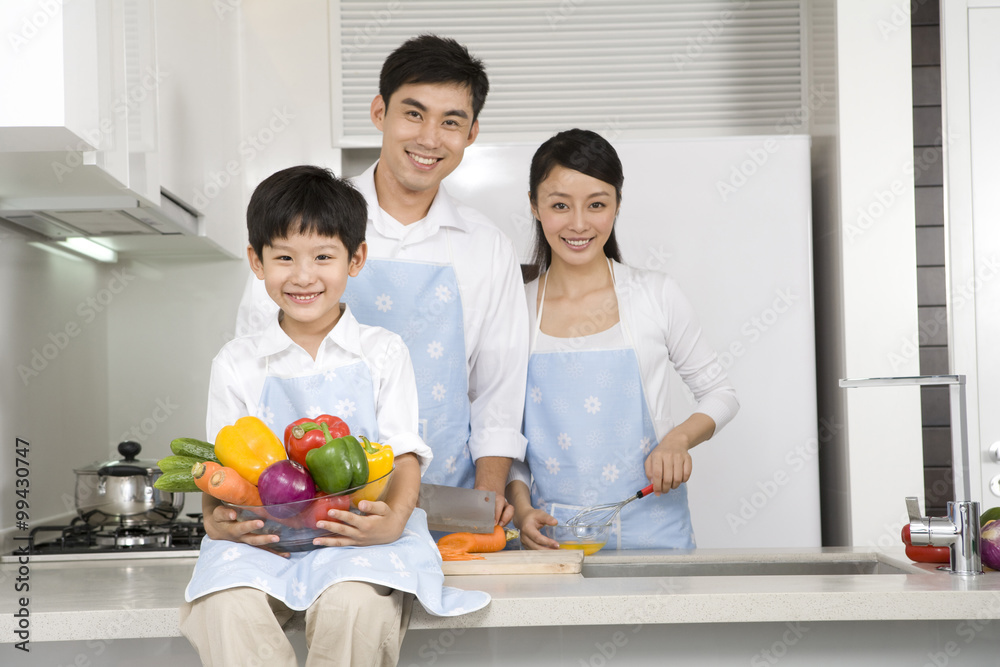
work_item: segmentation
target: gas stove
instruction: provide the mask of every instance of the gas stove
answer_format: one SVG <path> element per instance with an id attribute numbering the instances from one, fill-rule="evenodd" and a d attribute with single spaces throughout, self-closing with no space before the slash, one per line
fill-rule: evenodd
<path id="1" fill-rule="evenodd" d="M 115 525 L 89 526 L 84 519 L 77 517 L 68 525 L 39 526 L 32 529 L 26 540 L 17 542 L 19 548 L 23 546 L 32 562 L 55 561 L 197 557 L 202 538 L 205 534 L 200 514 L 188 514 L 189 520 L 176 520 L 159 525 L 133 526 Z M 0 563 L 15 562 L 26 553 L 18 549 L 14 553 L 0 557 Z"/>

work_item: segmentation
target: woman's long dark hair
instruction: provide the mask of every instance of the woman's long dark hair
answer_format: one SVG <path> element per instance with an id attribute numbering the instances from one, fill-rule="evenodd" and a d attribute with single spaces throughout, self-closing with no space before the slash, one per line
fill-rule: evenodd
<path id="1" fill-rule="evenodd" d="M 591 130 L 572 129 L 558 133 L 540 146 L 532 158 L 529 176 L 529 197 L 532 205 L 537 208 L 537 194 L 539 185 L 546 179 L 554 167 L 559 166 L 576 171 L 614 186 L 616 193 L 616 201 L 620 206 L 622 185 L 624 180 L 622 164 L 615 150 L 607 140 Z M 535 234 L 532 263 L 537 271 L 536 275 L 547 269 L 551 262 L 551 248 L 545 238 L 541 222 L 535 217 Z M 621 255 L 613 227 L 604 249 L 605 256 L 621 263 Z"/>

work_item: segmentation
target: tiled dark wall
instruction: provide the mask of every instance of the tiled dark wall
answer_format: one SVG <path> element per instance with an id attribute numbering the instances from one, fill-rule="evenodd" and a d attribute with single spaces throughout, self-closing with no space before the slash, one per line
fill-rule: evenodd
<path id="1" fill-rule="evenodd" d="M 920 373 L 924 375 L 949 373 L 947 339 L 943 187 L 939 7 L 938 0 L 911 0 L 912 75 L 915 189 Z M 949 394 L 948 387 L 923 387 L 921 391 L 926 512 L 931 516 L 945 515 L 947 501 L 953 499 Z"/>

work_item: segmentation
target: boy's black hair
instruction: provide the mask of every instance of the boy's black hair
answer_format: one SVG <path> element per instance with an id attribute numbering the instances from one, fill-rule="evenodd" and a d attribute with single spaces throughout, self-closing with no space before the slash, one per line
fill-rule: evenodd
<path id="1" fill-rule="evenodd" d="M 302 165 L 284 169 L 273 174 L 259 184 L 251 197 L 247 211 L 247 225 L 250 244 L 258 256 L 262 258 L 263 249 L 277 239 L 285 239 L 291 234 L 313 232 L 322 236 L 339 238 L 352 258 L 365 238 L 367 219 L 367 204 L 362 194 L 348 181 L 337 177 L 330 170 L 314 166 Z"/>
<path id="2" fill-rule="evenodd" d="M 391 96 L 404 84 L 457 84 L 468 88 L 472 98 L 473 121 L 475 121 L 484 105 L 489 89 L 489 81 L 482 61 L 472 56 L 466 48 L 453 39 L 426 34 L 406 41 L 388 56 L 382 66 L 379 82 L 379 93 L 387 107 Z"/>
<path id="3" fill-rule="evenodd" d="M 537 149 L 532 159 L 529 174 L 529 197 L 532 204 L 537 206 L 537 192 L 540 185 L 548 176 L 554 167 L 559 166 L 579 172 L 611 185 L 615 188 L 617 204 L 621 203 L 624 174 L 620 159 L 614 148 L 604 137 L 590 130 L 570 129 L 559 133 L 547 140 Z M 539 272 L 544 271 L 551 263 L 551 248 L 545 238 L 541 223 L 536 217 L 535 222 L 535 237 L 532 264 L 537 267 Z M 622 259 L 613 226 L 603 252 L 609 258 L 620 263 Z"/>

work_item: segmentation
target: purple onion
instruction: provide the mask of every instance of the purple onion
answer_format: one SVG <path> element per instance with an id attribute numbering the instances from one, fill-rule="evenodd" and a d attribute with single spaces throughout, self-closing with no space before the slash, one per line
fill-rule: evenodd
<path id="1" fill-rule="evenodd" d="M 257 487 L 262 503 L 267 506 L 268 512 L 277 518 L 289 518 L 300 512 L 302 507 L 297 505 L 276 507 L 271 506 L 313 499 L 316 492 L 316 488 L 312 478 L 306 469 L 297 462 L 285 459 L 274 463 L 267 467 L 260 475 Z"/>
<path id="2" fill-rule="evenodd" d="M 1000 520 L 993 520 L 986 523 L 981 530 L 981 556 L 982 564 L 995 570 L 1000 570 Z"/>

